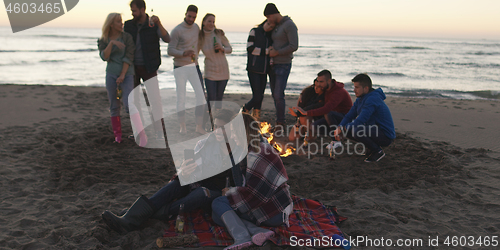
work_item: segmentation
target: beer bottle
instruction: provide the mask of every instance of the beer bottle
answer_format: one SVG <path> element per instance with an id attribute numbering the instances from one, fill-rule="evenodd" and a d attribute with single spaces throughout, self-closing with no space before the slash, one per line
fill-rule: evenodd
<path id="1" fill-rule="evenodd" d="M 214 48 L 215 48 L 217 41 L 216 42 L 216 38 L 214 35 L 213 39 L 214 43 Z M 215 53 L 218 53 L 220 51 L 217 49 L 215 49 Z"/>
<path id="2" fill-rule="evenodd" d="M 179 209 L 178 216 L 177 214 L 175 229 L 177 233 L 183 233 L 184 231 L 184 219 L 183 214 L 184 204 L 180 204 Z"/>

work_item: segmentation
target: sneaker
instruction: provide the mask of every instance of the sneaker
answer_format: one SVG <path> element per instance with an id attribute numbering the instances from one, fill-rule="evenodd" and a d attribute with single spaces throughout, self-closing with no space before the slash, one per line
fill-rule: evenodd
<path id="1" fill-rule="evenodd" d="M 383 150 L 379 150 L 381 151 L 375 152 L 373 153 L 368 156 L 364 161 L 367 162 L 377 162 L 385 156 L 385 154 Z"/>

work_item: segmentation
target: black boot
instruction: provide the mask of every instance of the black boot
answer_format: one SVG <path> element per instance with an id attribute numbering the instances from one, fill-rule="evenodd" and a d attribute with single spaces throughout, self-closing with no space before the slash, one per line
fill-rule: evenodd
<path id="1" fill-rule="evenodd" d="M 154 213 L 153 205 L 149 203 L 151 202 L 144 196 L 140 196 L 134 203 L 123 216 L 118 216 L 107 210 L 101 215 L 105 223 L 112 229 L 122 234 L 131 231 L 135 229 L 152 216 Z"/>

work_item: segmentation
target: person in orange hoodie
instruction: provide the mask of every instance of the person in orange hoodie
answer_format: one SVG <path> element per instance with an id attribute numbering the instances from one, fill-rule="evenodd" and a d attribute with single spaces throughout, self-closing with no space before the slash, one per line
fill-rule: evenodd
<path id="1" fill-rule="evenodd" d="M 314 121 L 314 123 L 308 125 L 306 140 L 311 140 L 322 131 L 325 135 L 329 135 L 330 128 L 335 127 L 341 122 L 344 117 L 349 111 L 353 105 L 352 100 L 349 94 L 345 89 L 343 83 L 339 82 L 332 78 L 332 73 L 328 70 L 322 70 L 317 74 L 317 78 L 314 85 L 324 89 L 325 101 L 323 106 L 318 108 L 307 111 L 299 107 L 293 107 L 292 110 L 300 112 L 303 115 L 309 117 L 314 117 L 323 116 L 323 117 Z"/>

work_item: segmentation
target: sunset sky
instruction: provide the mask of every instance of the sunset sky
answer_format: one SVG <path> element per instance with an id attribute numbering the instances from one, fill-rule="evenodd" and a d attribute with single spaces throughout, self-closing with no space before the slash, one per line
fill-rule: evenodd
<path id="1" fill-rule="evenodd" d="M 289 15 L 295 22 L 299 29 L 299 33 L 351 35 L 446 38 L 500 39 L 500 0 L 342 0 L 313 0 L 309 1 L 281 0 L 274 1 L 282 15 Z M 256 24 L 264 20 L 263 10 L 268 0 L 243 1 L 225 0 L 199 0 L 181 1 L 147 0 L 147 13 L 153 8 L 154 14 L 159 16 L 165 27 L 170 31 L 182 21 L 187 5 L 194 4 L 199 7 L 197 23 L 201 22 L 202 17 L 208 12 L 216 14 L 216 25 L 226 31 L 234 31 L 247 32 Z M 63 16 L 38 27 L 51 27 L 100 28 L 108 12 L 118 12 L 123 14 L 124 20 L 131 19 L 131 14 L 127 0 L 81 0 L 75 8 Z M 0 14 L 0 26 L 10 26 L 5 8 Z"/>

